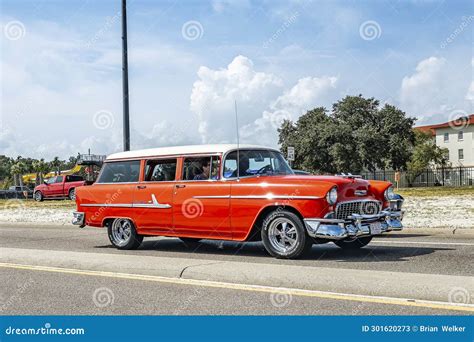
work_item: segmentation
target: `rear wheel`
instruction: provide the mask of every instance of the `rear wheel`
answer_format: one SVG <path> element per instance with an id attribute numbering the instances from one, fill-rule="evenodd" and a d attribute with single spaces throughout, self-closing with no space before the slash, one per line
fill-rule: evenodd
<path id="1" fill-rule="evenodd" d="M 307 235 L 306 230 L 302 221 L 297 215 L 292 212 L 285 210 L 280 211 L 275 211 L 269 214 L 263 223 L 261 233 L 264 246 L 268 253 L 277 258 L 284 258 L 288 259 L 293 258 L 297 258 L 302 256 L 310 251 L 313 243 L 312 239 Z"/>
<path id="2" fill-rule="evenodd" d="M 69 190 L 68 197 L 69 199 L 75 201 L 76 197 L 75 192 L 75 188 L 73 188 Z"/>
<path id="3" fill-rule="evenodd" d="M 44 198 L 42 193 L 40 192 L 42 191 L 37 191 L 34 193 L 34 197 L 35 201 L 39 201 L 37 202 L 43 201 L 43 197 Z"/>
<path id="4" fill-rule="evenodd" d="M 109 239 L 112 244 L 119 249 L 129 250 L 138 248 L 141 244 L 143 240 L 143 236 L 138 234 L 133 223 L 130 219 L 122 218 L 117 218 L 108 224 L 108 233 Z"/>
<path id="5" fill-rule="evenodd" d="M 372 236 L 355 238 L 348 240 L 344 240 L 334 241 L 335 244 L 339 247 L 345 249 L 352 250 L 359 249 L 369 244 L 372 239 Z"/>

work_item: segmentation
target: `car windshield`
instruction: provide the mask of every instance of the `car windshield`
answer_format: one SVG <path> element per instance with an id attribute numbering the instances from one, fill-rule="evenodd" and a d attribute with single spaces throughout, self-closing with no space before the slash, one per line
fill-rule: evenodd
<path id="1" fill-rule="evenodd" d="M 269 150 L 239 150 L 239 152 L 235 151 L 229 153 L 226 158 L 224 164 L 224 177 L 229 178 L 242 177 L 255 175 L 259 176 L 264 175 L 290 175 L 294 174 L 283 157 L 280 152 Z"/>

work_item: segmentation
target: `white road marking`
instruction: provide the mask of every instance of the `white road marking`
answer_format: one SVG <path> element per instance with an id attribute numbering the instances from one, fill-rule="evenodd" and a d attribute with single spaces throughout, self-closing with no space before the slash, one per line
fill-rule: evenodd
<path id="1" fill-rule="evenodd" d="M 200 280 L 136 274 L 113 272 L 75 269 L 45 266 L 29 265 L 6 263 L 0 263 L 0 267 L 14 269 L 20 269 L 32 271 L 37 271 L 61 273 L 89 276 L 95 276 L 134 280 L 150 281 L 183 285 L 199 286 L 256 292 L 275 293 L 283 293 L 298 296 L 322 298 L 328 299 L 343 300 L 381 304 L 420 307 L 435 309 L 474 312 L 474 304 L 453 303 L 437 301 L 419 300 L 404 298 L 365 295 L 313 290 L 256 285 L 252 285 L 239 283 L 231 283 L 214 281 Z"/>
<path id="2" fill-rule="evenodd" d="M 375 243 L 384 244 L 416 244 L 437 245 L 451 245 L 456 246 L 454 245 L 461 246 L 474 246 L 474 243 L 456 242 L 443 242 L 423 241 L 404 241 L 404 239 L 402 239 L 395 241 L 384 239 L 382 239 L 372 240 L 371 244 Z"/>

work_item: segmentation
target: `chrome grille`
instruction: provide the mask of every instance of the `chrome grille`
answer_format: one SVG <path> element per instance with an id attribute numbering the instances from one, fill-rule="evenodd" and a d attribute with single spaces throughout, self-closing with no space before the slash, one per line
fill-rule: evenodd
<path id="1" fill-rule="evenodd" d="M 373 215 L 379 213 L 381 209 L 381 204 L 377 201 L 365 200 L 367 201 L 352 201 L 342 202 L 337 204 L 335 213 L 337 219 L 345 219 L 349 216 L 353 214 Z"/>

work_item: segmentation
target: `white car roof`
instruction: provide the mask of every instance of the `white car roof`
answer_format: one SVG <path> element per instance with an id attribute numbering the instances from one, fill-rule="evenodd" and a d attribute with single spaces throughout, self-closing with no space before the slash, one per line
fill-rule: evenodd
<path id="1" fill-rule="evenodd" d="M 229 151 L 237 149 L 237 144 L 212 144 L 208 145 L 195 145 L 181 146 L 163 147 L 116 153 L 109 155 L 106 160 L 128 159 L 163 156 L 174 156 L 196 154 L 206 154 L 225 153 Z M 240 144 L 238 149 L 263 149 L 277 151 L 276 149 L 257 145 L 248 145 Z"/>

